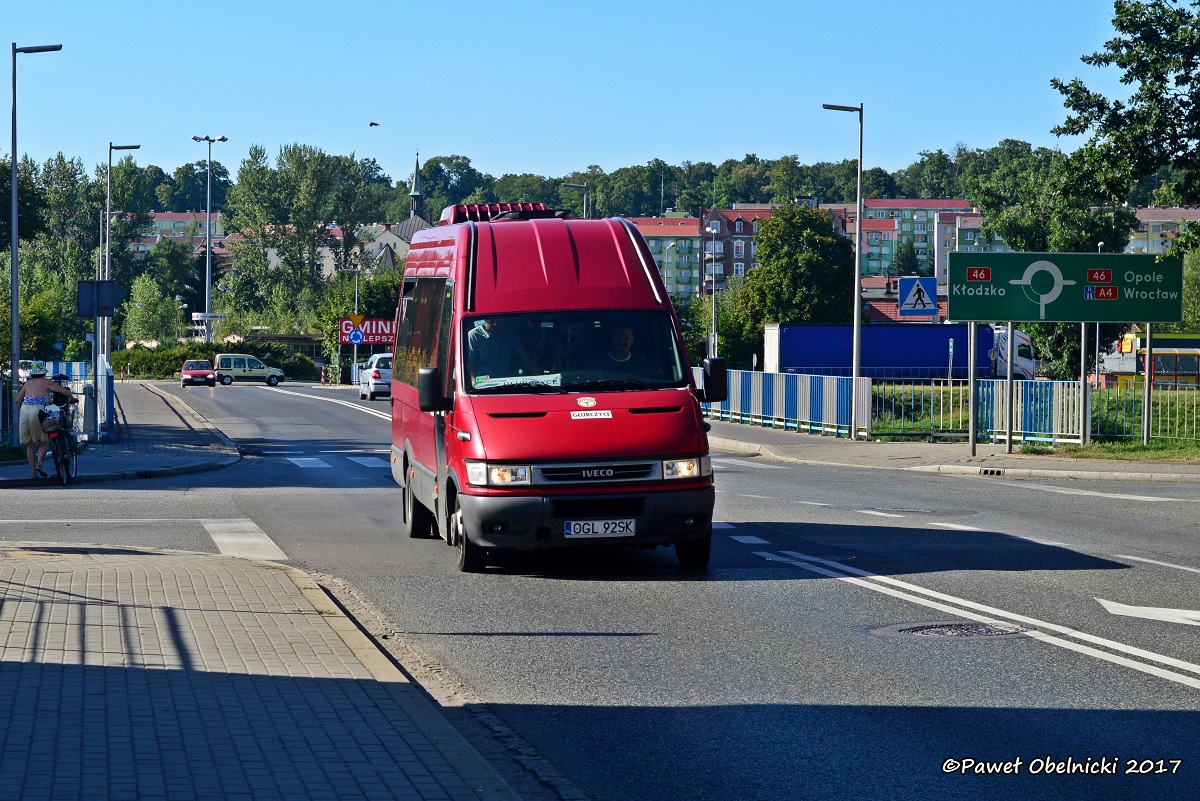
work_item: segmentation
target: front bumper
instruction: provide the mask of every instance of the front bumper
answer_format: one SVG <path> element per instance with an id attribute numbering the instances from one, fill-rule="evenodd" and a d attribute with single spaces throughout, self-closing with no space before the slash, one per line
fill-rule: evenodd
<path id="1" fill-rule="evenodd" d="M 183 376 L 180 382 L 184 384 L 207 385 L 212 385 L 216 383 L 216 379 L 215 375 L 210 375 L 206 376 Z"/>
<path id="2" fill-rule="evenodd" d="M 515 496 L 482 496 L 461 494 L 457 497 L 463 513 L 463 521 L 471 541 L 485 548 L 506 548 L 520 550 L 538 550 L 586 545 L 616 544 L 638 546 L 666 545 L 674 542 L 703 538 L 711 533 L 715 493 L 713 486 L 680 490 L 594 495 Z M 635 534 L 631 536 L 569 539 L 564 533 L 567 521 L 634 518 Z"/>

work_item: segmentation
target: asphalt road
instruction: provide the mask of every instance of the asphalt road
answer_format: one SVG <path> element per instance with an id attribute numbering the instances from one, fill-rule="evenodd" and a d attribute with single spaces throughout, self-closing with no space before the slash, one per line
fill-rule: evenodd
<path id="1" fill-rule="evenodd" d="M 529 798 L 555 798 L 559 792 L 537 781 L 558 778 L 594 799 L 1005 798 L 1200 798 L 1200 561 L 1195 524 L 1200 485 L 1023 481 L 783 464 L 718 453 L 718 528 L 710 571 L 697 577 L 679 573 L 672 551 L 601 550 L 567 556 L 525 557 L 479 575 L 459 574 L 444 542 L 399 537 L 400 496 L 387 471 L 388 401 L 361 402 L 353 391 L 287 386 L 169 387 L 234 440 L 247 458 L 215 473 L 62 491 L 0 490 L 7 539 L 91 542 L 236 553 L 243 548 L 331 577 L 331 584 L 385 616 L 373 624 L 414 674 Z M 511 732 L 532 750 L 518 766 L 509 745 L 482 741 Z"/>

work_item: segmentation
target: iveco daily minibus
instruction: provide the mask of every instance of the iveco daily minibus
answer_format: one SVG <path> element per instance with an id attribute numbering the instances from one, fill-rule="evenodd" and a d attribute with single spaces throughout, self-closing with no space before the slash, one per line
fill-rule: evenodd
<path id="1" fill-rule="evenodd" d="M 405 524 L 410 537 L 438 535 L 457 548 L 459 569 L 478 572 L 502 549 L 539 550 L 604 542 L 643 547 L 674 546 L 681 567 L 701 570 L 709 561 L 714 501 L 713 476 L 700 402 L 725 400 L 726 374 L 723 359 L 705 359 L 701 387 L 694 384 L 671 301 L 644 240 L 631 222 L 620 219 L 573 220 L 538 203 L 448 206 L 437 226 L 417 233 L 411 244 L 396 318 L 392 383 L 392 476 L 403 487 Z"/>

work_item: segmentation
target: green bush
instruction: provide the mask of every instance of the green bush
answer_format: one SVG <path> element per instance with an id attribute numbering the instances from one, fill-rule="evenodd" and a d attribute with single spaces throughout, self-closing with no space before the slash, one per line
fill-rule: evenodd
<path id="1" fill-rule="evenodd" d="M 246 353 L 255 356 L 268 365 L 282 369 L 287 380 L 314 381 L 318 379 L 318 371 L 311 358 L 295 352 L 283 345 L 243 342 L 235 345 L 212 343 L 191 343 L 164 345 L 151 349 L 141 345 L 112 354 L 110 361 L 115 373 L 139 379 L 170 379 L 178 376 L 183 363 L 190 359 L 203 359 L 212 361 L 219 352 Z"/>

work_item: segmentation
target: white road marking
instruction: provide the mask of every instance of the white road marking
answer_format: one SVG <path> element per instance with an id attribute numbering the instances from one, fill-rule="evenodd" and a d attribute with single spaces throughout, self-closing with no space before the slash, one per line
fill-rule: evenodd
<path id="1" fill-rule="evenodd" d="M 386 413 L 364 407 L 352 402 L 338 399 L 319 396 L 270 387 L 263 386 L 258 388 L 268 391 L 278 392 L 295 396 L 338 404 L 353 409 L 390 421 L 391 417 L 390 411 Z"/>
<path id="2" fill-rule="evenodd" d="M 720 522 L 714 521 L 712 525 L 712 529 L 731 529 L 735 527 L 734 525 L 727 522 Z"/>
<path id="3" fill-rule="evenodd" d="M 982 531 L 983 529 L 965 525 L 945 522 L 935 522 L 930 523 L 931 525 L 944 528 L 961 531 Z"/>
<path id="4" fill-rule="evenodd" d="M 786 466 L 780 465 L 754 462 L 754 461 L 723 457 L 715 457 L 712 462 L 722 464 L 732 464 L 740 466 L 764 469 L 786 469 Z"/>
<path id="5" fill-rule="evenodd" d="M 750 535 L 732 535 L 730 538 L 743 544 L 762 545 L 770 545 L 769 541 Z"/>
<path id="6" fill-rule="evenodd" d="M 806 501 L 795 501 L 795 503 L 812 506 L 825 507 L 831 505 L 826 503 Z"/>
<path id="7" fill-rule="evenodd" d="M 1096 597 L 1095 600 L 1101 604 L 1108 612 L 1115 615 L 1200 626 L 1200 611 L 1127 605 Z"/>
<path id="8" fill-rule="evenodd" d="M 864 514 L 888 518 L 902 518 L 906 517 L 905 515 L 869 510 L 855 510 L 856 512 Z"/>
<path id="9" fill-rule="evenodd" d="M 765 496 L 748 494 L 744 494 L 740 497 L 768 500 L 774 499 L 770 496 Z"/>
<path id="10" fill-rule="evenodd" d="M 1184 499 L 1154 496 L 1134 495 L 1066 488 L 1032 484 L 1019 484 L 1020 488 L 1036 490 L 1060 494 L 1099 497 L 1109 499 L 1149 502 L 1165 502 L 1200 503 L 1200 501 L 1192 499 Z"/>
<path id="11" fill-rule="evenodd" d="M 289 457 L 288 460 L 292 462 L 297 466 L 303 468 L 329 468 L 332 466 L 322 459 L 311 457 Z"/>
<path id="12" fill-rule="evenodd" d="M 346 457 L 351 461 L 355 462 L 366 467 L 377 468 L 388 467 L 390 463 L 386 460 L 376 456 L 364 457 L 353 457 Z"/>
<path id="13" fill-rule="evenodd" d="M 248 519 L 198 520 L 204 527 L 221 553 L 231 556 L 279 561 L 286 561 L 289 557 L 254 522 Z"/>
<path id="14" fill-rule="evenodd" d="M 1179 673 L 1066 639 L 1071 638 L 1187 672 L 1200 674 L 1200 665 L 1085 633 L 1075 629 L 969 601 L 828 560 L 786 550 L 783 556 L 760 551 L 755 554 L 770 561 L 784 562 L 807 571 L 844 581 L 869 590 L 889 595 L 930 608 L 993 625 L 1014 622 L 1061 634 L 1067 638 L 1052 636 L 1042 631 L 1028 631 L 1027 635 L 1042 642 L 1124 666 L 1200 690 L 1200 678 Z"/>
<path id="15" fill-rule="evenodd" d="M 1127 559 L 1171 568 L 1198 573 L 1200 573 L 1200 568 L 1195 568 L 1144 558 L 1133 556 L 1116 554 L 1115 558 Z"/>

